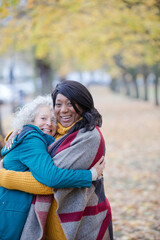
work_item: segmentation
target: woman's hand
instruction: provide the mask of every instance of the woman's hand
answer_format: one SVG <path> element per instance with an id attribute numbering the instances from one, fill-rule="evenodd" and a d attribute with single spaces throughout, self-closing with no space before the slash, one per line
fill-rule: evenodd
<path id="1" fill-rule="evenodd" d="M 15 138 L 21 131 L 21 129 L 17 130 L 16 130 L 12 132 L 8 138 L 6 143 L 5 144 L 5 150 L 8 149 L 9 150 L 12 146 L 13 142 Z"/>
<path id="2" fill-rule="evenodd" d="M 1 159 L 0 162 L 0 168 L 1 170 L 4 166 L 3 159 Z"/>
<path id="3" fill-rule="evenodd" d="M 105 167 L 105 163 L 104 156 L 102 156 L 98 162 L 90 169 L 92 173 L 92 180 L 94 181 L 95 180 L 102 175 L 103 171 Z M 95 172 L 96 170 L 96 174 Z"/>

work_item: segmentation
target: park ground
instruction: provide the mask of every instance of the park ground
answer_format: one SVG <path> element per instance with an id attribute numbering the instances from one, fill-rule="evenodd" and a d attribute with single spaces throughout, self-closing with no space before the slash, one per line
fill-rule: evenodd
<path id="1" fill-rule="evenodd" d="M 160 240 L 160 107 L 157 107 L 152 103 L 130 99 L 124 96 L 115 94 L 109 91 L 108 89 L 100 87 L 93 87 L 89 89 L 92 93 L 95 100 L 95 104 L 97 108 L 101 113 L 103 117 L 103 125 L 102 130 L 106 143 L 106 165 L 104 175 L 106 196 L 108 197 L 112 208 L 114 233 L 115 240 Z"/>
<path id="2" fill-rule="evenodd" d="M 153 103 L 128 98 L 124 96 L 115 94 L 105 87 L 93 86 L 88 88 L 93 95 L 96 108 L 99 110 L 103 117 L 103 125 L 102 130 L 106 143 L 106 165 L 104 173 L 105 189 L 106 195 L 110 202 L 112 209 L 113 220 L 114 238 L 116 240 L 160 240 L 160 155 L 160 107 L 156 107 Z M 2 123 L 5 130 L 5 134 L 7 134 L 11 128 L 10 123 L 11 119 L 12 119 L 9 108 L 3 106 L 2 113 L 4 117 Z"/>

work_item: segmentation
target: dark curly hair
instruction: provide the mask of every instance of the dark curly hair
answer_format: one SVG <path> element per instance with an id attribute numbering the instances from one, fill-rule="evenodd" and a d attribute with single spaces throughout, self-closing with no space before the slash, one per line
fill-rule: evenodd
<path id="1" fill-rule="evenodd" d="M 91 94 L 85 86 L 78 82 L 77 81 L 65 80 L 57 85 L 51 95 L 53 100 L 53 105 L 55 108 L 55 103 L 57 95 L 59 93 L 63 95 L 70 100 L 72 104 L 75 111 L 83 117 L 82 120 L 79 121 L 72 127 L 71 132 L 84 128 L 84 132 L 93 130 L 96 126 L 97 126 L 101 127 L 102 123 L 102 117 L 101 115 L 94 106 L 94 102 Z M 82 111 L 81 115 L 75 104 L 79 105 L 82 108 L 83 112 Z"/>

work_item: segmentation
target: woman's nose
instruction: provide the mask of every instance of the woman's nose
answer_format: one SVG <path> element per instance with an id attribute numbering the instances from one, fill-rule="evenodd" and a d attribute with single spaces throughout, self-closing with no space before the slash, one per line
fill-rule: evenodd
<path id="1" fill-rule="evenodd" d="M 67 106 L 64 104 L 63 104 L 61 108 L 61 112 L 67 112 L 68 110 Z"/>
<path id="2" fill-rule="evenodd" d="M 52 125 L 52 121 L 53 120 L 49 119 L 48 118 L 47 123 L 49 126 Z"/>

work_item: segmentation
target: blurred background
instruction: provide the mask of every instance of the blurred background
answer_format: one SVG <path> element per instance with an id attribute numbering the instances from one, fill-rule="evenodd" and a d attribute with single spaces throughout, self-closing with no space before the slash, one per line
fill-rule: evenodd
<path id="1" fill-rule="evenodd" d="M 78 81 L 84 84 L 93 94 L 96 106 L 101 112 L 103 116 L 103 133 L 108 143 L 108 166 L 106 170 L 106 191 L 109 196 L 113 210 L 113 215 L 115 234 L 115 239 L 127 240 L 148 239 L 160 239 L 160 218 L 158 214 L 159 206 L 159 198 L 156 194 L 160 193 L 159 179 L 160 137 L 160 84 L 159 80 L 160 76 L 160 0 L 77 0 L 0 0 L 0 143 L 2 148 L 4 144 L 3 138 L 12 128 L 11 123 L 14 112 L 36 96 L 51 93 L 57 83 L 65 79 Z M 142 197 L 137 208 L 136 202 L 124 199 L 127 193 L 136 200 L 138 195 Z M 149 205 L 143 200 L 149 198 Z M 150 197 L 154 193 L 155 198 L 150 200 Z M 120 177 L 119 169 L 124 175 Z M 138 189 L 143 181 L 142 189 Z"/>

